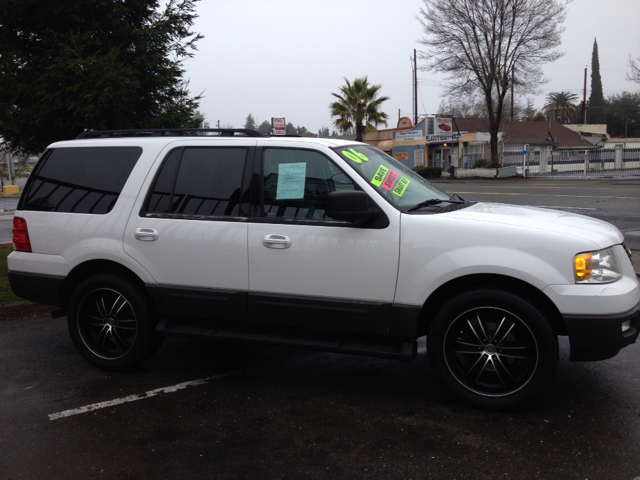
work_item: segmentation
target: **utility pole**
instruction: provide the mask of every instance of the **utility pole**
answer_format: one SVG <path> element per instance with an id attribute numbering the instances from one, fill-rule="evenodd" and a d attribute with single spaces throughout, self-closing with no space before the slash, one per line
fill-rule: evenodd
<path id="1" fill-rule="evenodd" d="M 415 48 L 414 50 L 414 126 L 417 125 L 418 121 L 418 113 L 417 86 L 417 53 Z"/>
<path id="2" fill-rule="evenodd" d="M 584 125 L 586 122 L 586 99 L 587 77 L 587 67 L 585 67 L 584 78 L 583 100 L 581 119 L 581 123 Z"/>

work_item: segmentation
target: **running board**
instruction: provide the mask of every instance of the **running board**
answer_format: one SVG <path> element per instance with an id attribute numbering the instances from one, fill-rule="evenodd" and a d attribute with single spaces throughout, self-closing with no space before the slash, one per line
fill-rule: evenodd
<path id="1" fill-rule="evenodd" d="M 417 342 L 408 340 L 381 339 L 377 342 L 360 342 L 356 340 L 344 340 L 332 338 L 310 337 L 285 334 L 278 334 L 210 327 L 200 325 L 196 326 L 177 324 L 167 319 L 161 319 L 157 326 L 156 331 L 159 335 L 204 338 L 248 342 L 268 345 L 300 348 L 348 354 L 403 360 L 413 360 L 417 353 Z"/>

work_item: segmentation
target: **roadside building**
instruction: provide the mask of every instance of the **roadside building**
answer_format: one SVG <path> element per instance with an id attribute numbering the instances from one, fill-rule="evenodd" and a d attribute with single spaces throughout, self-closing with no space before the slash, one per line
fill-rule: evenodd
<path id="1" fill-rule="evenodd" d="M 392 155 L 394 144 L 394 135 L 399 132 L 404 132 L 413 130 L 413 123 L 409 117 L 401 117 L 398 122 L 396 128 L 386 129 L 365 133 L 364 138 L 365 143 L 372 145 L 389 154 Z"/>
<path id="2" fill-rule="evenodd" d="M 478 165 L 487 165 L 491 162 L 488 118 L 459 118 L 440 116 L 423 118 L 417 125 L 413 126 L 408 118 L 402 118 L 397 128 L 377 131 L 365 135 L 365 141 L 390 154 L 399 161 L 410 168 L 420 165 L 440 167 L 445 171 L 452 165 L 457 168 L 472 168 Z M 500 163 L 507 165 L 521 165 L 523 161 L 523 152 L 527 152 L 528 164 L 538 166 L 542 170 L 555 161 L 552 152 L 560 152 L 560 158 L 569 157 L 577 150 L 582 156 L 586 151 L 598 148 L 590 141 L 582 137 L 580 133 L 557 122 L 528 122 L 504 121 L 498 135 Z M 596 136 L 600 130 L 596 128 L 592 133 Z"/>

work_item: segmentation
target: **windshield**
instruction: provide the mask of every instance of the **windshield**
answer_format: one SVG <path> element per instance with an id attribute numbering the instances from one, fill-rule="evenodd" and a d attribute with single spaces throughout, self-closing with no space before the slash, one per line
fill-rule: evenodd
<path id="1" fill-rule="evenodd" d="M 360 144 L 353 146 L 334 148 L 337 153 L 346 160 L 351 167 L 377 190 L 379 194 L 397 208 L 401 210 L 406 210 L 424 201 L 433 199 L 438 200 L 449 200 L 450 196 L 438 189 L 418 174 L 375 147 Z"/>

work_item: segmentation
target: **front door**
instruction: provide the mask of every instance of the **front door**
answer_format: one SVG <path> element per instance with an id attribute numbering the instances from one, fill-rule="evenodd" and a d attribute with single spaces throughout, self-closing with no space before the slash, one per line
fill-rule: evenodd
<path id="1" fill-rule="evenodd" d="M 262 153 L 260 216 L 250 220 L 248 236 L 249 266 L 249 311 L 252 321 L 296 328 L 365 334 L 384 334 L 394 296 L 399 256 L 399 212 L 388 220 L 392 224 L 386 228 L 358 227 L 326 217 L 325 206 L 327 194 L 332 191 L 357 188 L 355 183 L 327 156 L 317 151 L 291 148 L 265 148 Z"/>

